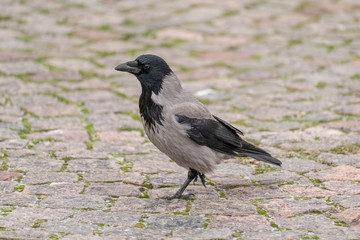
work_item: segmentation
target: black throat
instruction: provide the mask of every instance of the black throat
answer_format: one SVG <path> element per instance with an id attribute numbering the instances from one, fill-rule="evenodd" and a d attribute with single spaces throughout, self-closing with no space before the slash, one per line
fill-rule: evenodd
<path id="1" fill-rule="evenodd" d="M 151 98 L 152 91 L 143 86 L 142 87 L 142 93 L 140 97 L 139 102 L 140 113 L 144 121 L 146 127 L 153 130 L 154 132 L 156 124 L 164 125 L 162 123 L 163 118 L 162 114 L 163 106 L 160 105 L 155 103 Z"/>

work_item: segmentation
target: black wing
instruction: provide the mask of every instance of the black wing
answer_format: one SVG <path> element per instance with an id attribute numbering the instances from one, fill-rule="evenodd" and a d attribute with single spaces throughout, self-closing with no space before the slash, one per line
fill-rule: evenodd
<path id="1" fill-rule="evenodd" d="M 235 131 L 220 122 L 210 119 L 203 119 L 191 118 L 181 115 L 176 115 L 178 122 L 182 124 L 188 124 L 191 128 L 186 131 L 189 137 L 194 141 L 200 145 L 204 145 L 209 147 L 219 152 L 235 156 L 239 154 L 235 152 L 242 148 L 242 139 L 237 135 Z"/>
<path id="2" fill-rule="evenodd" d="M 238 133 L 242 134 L 242 132 L 219 118 L 215 116 L 214 117 L 217 121 L 210 119 L 203 119 L 191 118 L 181 115 L 176 115 L 177 121 L 181 124 L 186 124 L 190 126 L 190 129 L 186 130 L 187 135 L 195 142 L 200 145 L 204 145 L 219 152 L 235 156 L 239 156 L 239 154 L 257 159 L 258 160 L 277 165 L 281 167 L 281 162 L 277 159 L 272 157 L 269 153 L 243 140 L 238 134 Z"/>
<path id="3" fill-rule="evenodd" d="M 235 132 L 240 134 L 243 135 L 244 135 L 243 132 L 236 128 L 220 118 L 214 115 L 213 116 L 217 121 L 221 123 L 225 126 L 231 130 L 235 131 Z"/>

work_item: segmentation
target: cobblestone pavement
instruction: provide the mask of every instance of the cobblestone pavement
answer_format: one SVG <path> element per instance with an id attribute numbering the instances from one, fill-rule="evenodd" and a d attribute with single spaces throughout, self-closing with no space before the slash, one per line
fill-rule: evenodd
<path id="1" fill-rule="evenodd" d="M 34 1 L 26 0 L 0 0 L 0 239 L 149 239 L 360 239 L 360 39 L 360 2 L 356 0 L 255 0 L 229 0 L 147 1 L 84 0 Z M 160 198 L 173 194 L 188 174 L 155 148 L 144 135 L 138 112 L 139 83 L 134 77 L 112 70 L 118 64 L 144 53 L 157 54 L 165 58 L 182 81 L 185 88 L 194 93 L 217 115 L 243 130 L 246 139 L 256 143 L 283 161 L 283 168 L 277 168 L 249 159 L 230 159 L 220 165 L 215 173 L 207 176 L 208 189 L 198 184 L 190 186 L 186 193 L 195 193 L 195 198 L 168 201 Z"/>

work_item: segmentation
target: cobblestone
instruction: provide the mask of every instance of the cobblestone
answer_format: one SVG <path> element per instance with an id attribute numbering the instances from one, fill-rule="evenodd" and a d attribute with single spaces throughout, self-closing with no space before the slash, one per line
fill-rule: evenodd
<path id="1" fill-rule="evenodd" d="M 358 11 L 360 6 L 358 0 L 286 1 L 267 0 L 259 1 L 214 0 L 190 1 L 108 1 L 52 1 L 6 0 L 1 2 L 0 30 L 0 239 L 69 239 L 73 240 L 132 239 L 358 239 L 360 235 L 359 219 L 360 167 L 360 112 L 359 93 L 360 89 Z M 164 58 L 181 80 L 184 88 L 198 97 L 216 115 L 232 123 L 246 134 L 244 138 L 267 150 L 283 162 L 281 169 L 246 158 L 227 159 L 212 173 L 207 175 L 207 189 L 199 183 L 190 185 L 186 192 L 188 199 L 167 200 L 162 198 L 173 195 L 186 178 L 186 171 L 156 149 L 145 136 L 138 110 L 138 98 L 141 88 L 136 78 L 113 71 L 115 66 L 145 53 L 158 54 Z"/>

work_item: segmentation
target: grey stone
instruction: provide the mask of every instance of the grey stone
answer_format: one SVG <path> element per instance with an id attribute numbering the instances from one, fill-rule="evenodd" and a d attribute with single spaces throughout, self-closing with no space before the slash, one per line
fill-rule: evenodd
<path id="1" fill-rule="evenodd" d="M 51 232 L 59 232 L 75 234 L 90 234 L 97 227 L 94 225 L 86 224 L 70 222 L 50 221 L 42 223 L 41 222 L 39 229 Z"/>
<path id="2" fill-rule="evenodd" d="M 113 196 L 132 197 L 140 197 L 141 193 L 139 189 L 139 187 L 131 185 L 132 184 L 116 183 L 92 183 L 91 185 L 87 187 L 84 193 L 86 194 L 103 195 Z"/>
<path id="3" fill-rule="evenodd" d="M 83 178 L 84 182 L 112 182 L 121 181 L 125 183 L 128 183 L 136 185 L 141 185 L 143 184 L 145 179 L 141 174 L 137 173 L 124 173 L 114 172 L 106 171 L 108 172 L 96 173 L 84 173 Z"/>
<path id="4" fill-rule="evenodd" d="M 115 131 L 119 129 L 132 128 L 141 129 L 143 125 L 139 122 L 132 119 L 131 117 L 121 114 L 107 113 L 109 114 L 102 114 L 90 115 L 88 118 L 90 122 L 94 124 L 94 127 L 96 131 L 102 131 L 115 130 Z"/>
<path id="5" fill-rule="evenodd" d="M 59 183 L 66 182 L 74 182 L 78 180 L 78 175 L 74 173 L 61 172 L 57 173 L 53 172 L 38 172 L 30 171 L 23 177 L 22 182 L 25 184 L 39 184 L 50 183 L 61 182 Z"/>
<path id="6" fill-rule="evenodd" d="M 87 131 L 83 130 L 79 130 L 61 129 L 56 129 L 58 130 L 53 130 L 45 132 L 36 132 L 28 134 L 27 137 L 29 139 L 51 139 L 59 141 L 69 141 L 80 142 L 89 141 L 89 137 Z"/>
<path id="7" fill-rule="evenodd" d="M 64 163 L 65 162 L 61 160 L 49 159 L 37 159 L 17 158 L 10 158 L 9 157 L 10 161 L 8 165 L 9 166 L 9 170 L 13 170 L 32 171 L 56 171 L 60 170 Z"/>
<path id="8" fill-rule="evenodd" d="M 104 237 L 97 236 L 85 235 L 75 234 L 71 234 L 73 235 L 68 235 L 61 239 L 68 240 L 102 240 L 100 239 L 114 240 L 118 239 L 118 238 L 114 236 Z"/>
<path id="9" fill-rule="evenodd" d="M 53 208 L 68 208 L 73 209 L 71 208 L 80 209 L 102 209 L 105 205 L 105 197 L 93 195 L 53 195 L 48 197 L 41 201 L 40 206 L 44 207 Z"/>
<path id="10" fill-rule="evenodd" d="M 41 81 L 50 82 L 56 80 L 68 81 L 69 80 L 77 80 L 82 78 L 82 77 L 78 72 L 74 71 L 65 71 L 63 72 L 40 72 L 33 74 L 29 76 L 29 79 L 36 82 L 37 81 Z"/>
<path id="11" fill-rule="evenodd" d="M 282 186 L 281 185 L 281 189 L 285 190 L 285 191 L 290 193 L 296 197 L 306 197 L 304 198 L 322 197 L 335 195 L 336 193 L 331 191 L 325 190 L 319 187 L 316 187 L 311 184 L 287 184 Z"/>
<path id="12" fill-rule="evenodd" d="M 226 199 L 218 200 L 204 200 L 200 199 L 195 201 L 194 201 L 191 207 L 190 214 L 193 215 L 216 215 L 239 216 L 257 214 L 256 207 L 249 203 L 243 203 L 233 200 L 224 200 Z"/>
<path id="13" fill-rule="evenodd" d="M 20 206 L 27 206 L 31 205 L 35 203 L 37 199 L 36 196 L 30 195 L 29 195 L 22 193 L 15 192 L 13 193 L 4 193 L 0 194 L 0 205 Z"/>
<path id="14" fill-rule="evenodd" d="M 329 181 L 321 183 L 327 188 L 327 189 L 340 194 L 348 194 L 348 195 L 352 194 L 356 194 L 360 193 L 360 185 L 353 183 L 346 182 L 340 181 Z"/>
<path id="15" fill-rule="evenodd" d="M 0 192 L 3 193 L 10 193 L 14 191 L 14 187 L 18 184 L 15 182 L 7 182 L 9 181 L 3 182 L 1 180 L 0 185 Z"/>
<path id="16" fill-rule="evenodd" d="M 57 83 L 57 86 L 63 87 L 64 88 L 73 90 L 86 89 L 107 89 L 110 87 L 109 84 L 99 79 L 93 78 L 95 79 L 87 79 L 86 81 L 68 82 L 64 82 L 64 81 Z"/>
<path id="17" fill-rule="evenodd" d="M 175 199 L 170 201 L 165 199 L 151 199 L 145 198 L 123 197 L 118 199 L 115 205 L 111 210 L 114 211 L 130 211 L 153 212 L 167 213 L 180 212 L 185 212 L 186 205 L 186 201 L 182 200 L 177 200 Z"/>
<path id="18" fill-rule="evenodd" d="M 86 159 L 73 159 L 68 162 L 67 170 L 71 171 L 72 172 L 95 172 L 108 171 L 108 170 L 112 171 L 116 171 L 120 169 L 120 165 L 115 162 L 116 161 L 110 160 L 106 160 Z"/>
<path id="19" fill-rule="evenodd" d="M 103 90 L 96 90 L 92 91 L 74 91 L 62 93 L 61 92 L 60 96 L 73 102 L 77 102 L 79 101 L 84 102 L 95 101 L 104 102 L 102 101 L 116 100 L 118 97 L 113 93 Z"/>
<path id="20" fill-rule="evenodd" d="M 95 160 L 100 159 L 105 159 L 108 157 L 108 153 L 107 153 L 103 151 L 99 151 L 87 150 L 86 148 L 80 147 L 82 148 L 73 148 L 68 150 L 55 152 L 57 153 L 56 154 L 57 158 L 61 159 L 64 158 L 68 158 L 68 157 L 76 159 L 91 159 Z M 82 146 L 85 144 L 79 144 Z"/>
<path id="21" fill-rule="evenodd" d="M 299 216 L 291 218 L 275 218 L 274 221 L 280 228 L 286 228 L 295 230 L 296 229 L 305 229 L 315 231 L 321 228 L 328 227 L 334 227 L 333 222 L 332 220 L 322 215 L 314 215 L 308 214 L 310 215 Z"/>
<path id="22" fill-rule="evenodd" d="M 360 105 L 358 104 L 346 104 L 348 105 L 338 107 L 333 110 L 336 112 L 338 112 L 342 114 L 353 114 L 360 115 Z"/>
<path id="23" fill-rule="evenodd" d="M 210 199 L 217 200 L 219 197 L 219 195 L 215 188 L 211 186 L 207 186 L 207 188 L 205 188 L 201 185 L 199 184 L 198 186 L 190 185 L 187 187 L 185 192 L 184 193 L 184 197 L 187 198 L 206 199 Z M 152 189 L 148 191 L 149 197 L 153 199 L 170 197 L 174 195 L 178 189 L 179 188 L 160 188 L 158 189 Z"/>
<path id="24" fill-rule="evenodd" d="M 102 236 L 106 239 L 113 239 L 115 240 L 120 238 L 129 239 L 136 239 L 140 238 L 149 239 L 162 239 L 172 231 L 169 229 L 159 229 L 139 228 L 129 228 L 119 227 L 117 228 L 112 228 L 108 230 L 105 230 L 104 234 Z"/>
<path id="25" fill-rule="evenodd" d="M 346 165 L 343 165 L 339 166 L 323 170 L 316 172 L 310 172 L 305 175 L 307 176 L 314 179 L 318 179 L 322 181 L 326 181 L 337 180 L 344 181 L 348 180 L 353 181 L 359 181 L 360 179 L 360 170 L 354 167 Z"/>
<path id="26" fill-rule="evenodd" d="M 228 228 L 232 230 L 243 231 L 270 231 L 272 228 L 267 220 L 266 222 L 265 216 L 261 216 L 251 215 L 249 216 L 241 217 L 221 216 L 217 216 L 212 219 L 208 227 L 210 229 L 219 229 Z"/>
<path id="27" fill-rule="evenodd" d="M 49 184 L 31 185 L 26 186 L 24 191 L 30 194 L 34 194 L 53 195 L 68 195 L 77 194 L 81 192 L 83 190 L 84 186 L 81 184 L 70 183 L 62 182 L 57 182 Z"/>
<path id="28" fill-rule="evenodd" d="M 207 176 L 211 181 L 211 182 L 215 184 L 216 187 L 223 188 L 229 188 L 241 186 L 248 186 L 252 185 L 252 183 L 249 179 L 245 179 L 239 174 L 228 174 L 220 173 L 214 172 L 216 173 Z"/>
<path id="29" fill-rule="evenodd" d="M 14 172 L 6 172 L 2 171 L 1 173 L 0 171 L 0 181 L 11 181 L 15 179 L 17 179 L 22 176 L 24 176 L 20 173 Z"/>
<path id="30" fill-rule="evenodd" d="M 73 210 L 61 209 L 40 208 L 26 207 L 18 207 L 10 213 L 7 217 L 16 220 L 20 220 L 29 219 L 34 220 L 38 219 L 55 220 L 62 220 L 67 218 L 72 215 L 73 215 Z"/>
<path id="31" fill-rule="evenodd" d="M 140 220 L 141 216 L 142 215 L 138 213 L 121 211 L 121 212 L 109 212 L 97 211 L 84 211 L 86 212 L 81 212 L 74 215 L 74 217 L 70 220 L 72 221 L 84 223 L 99 224 L 109 224 L 116 227 L 133 227 Z"/>
<path id="32" fill-rule="evenodd" d="M 351 239 L 359 239 L 360 229 L 359 227 L 355 228 L 350 228 L 344 227 L 346 228 L 335 228 L 337 229 L 331 228 L 321 228 L 314 230 L 315 234 L 321 239 L 336 240 L 340 238 Z"/>
<path id="33" fill-rule="evenodd" d="M 166 174 L 161 173 L 159 174 L 153 175 L 149 175 L 149 178 L 152 185 L 155 188 L 167 187 L 172 186 L 181 186 L 185 180 L 186 179 L 186 175 L 184 174 L 176 174 L 178 173 Z"/>
<path id="34" fill-rule="evenodd" d="M 329 128 L 333 128 L 338 129 L 345 131 L 355 131 L 360 128 L 360 124 L 358 121 L 354 120 L 341 120 L 339 121 L 335 121 L 322 124 L 322 126 Z"/>
<path id="35" fill-rule="evenodd" d="M 252 240 L 257 240 L 266 239 L 273 240 L 284 239 L 289 240 L 296 239 L 300 239 L 302 238 L 300 237 L 312 239 L 310 238 L 315 238 L 316 234 L 309 232 L 305 230 L 282 230 L 284 231 L 280 231 L 268 232 L 270 231 L 262 232 L 246 232 L 242 234 L 242 238 Z"/>
<path id="36" fill-rule="evenodd" d="M 360 195 L 338 195 L 330 198 L 330 202 L 331 201 L 335 203 L 339 204 L 342 206 L 347 208 L 352 207 L 359 207 L 360 205 Z"/>
<path id="37" fill-rule="evenodd" d="M 311 171 L 316 171 L 328 168 L 330 167 L 328 166 L 315 161 L 297 158 L 296 157 L 294 158 L 281 158 L 282 164 L 282 168 L 288 170 L 292 172 L 303 173 L 305 173 Z"/>
<path id="38" fill-rule="evenodd" d="M 233 239 L 233 233 L 230 229 L 226 228 L 222 229 L 205 229 L 207 230 L 199 229 L 193 229 L 191 232 L 182 230 L 175 230 L 172 235 L 174 238 L 185 239 Z"/>
<path id="39" fill-rule="evenodd" d="M 288 182 L 293 182 L 306 183 L 310 181 L 306 178 L 301 176 L 295 173 L 286 171 L 277 171 L 273 172 L 269 172 L 261 174 L 250 176 L 250 179 L 256 183 L 257 184 L 278 184 Z"/>
<path id="40" fill-rule="evenodd" d="M 75 59 L 50 59 L 46 62 L 54 66 L 67 69 L 67 70 L 76 71 L 81 70 L 90 71 L 96 68 L 94 65 L 87 61 Z"/>
<path id="41" fill-rule="evenodd" d="M 321 153 L 318 157 L 319 159 L 329 163 L 332 163 L 338 165 L 348 164 L 351 165 L 358 163 L 359 163 L 360 159 L 360 154 L 347 155 L 341 154 L 335 154 L 329 153 L 323 152 L 325 153 Z"/>
<path id="42" fill-rule="evenodd" d="M 40 230 L 17 230 L 15 231 L 1 231 L 0 234 L 0 238 L 7 239 L 44 239 L 48 238 L 51 234 L 52 233 Z"/>
<path id="43" fill-rule="evenodd" d="M 320 199 L 301 200 L 283 199 L 274 199 L 272 200 L 268 200 L 264 202 L 259 203 L 258 206 L 264 208 L 270 216 L 277 217 L 285 218 L 290 217 L 296 215 L 309 213 L 316 212 L 322 212 L 320 213 L 329 212 L 337 212 L 336 208 L 327 204 L 324 200 Z"/>
<path id="44" fill-rule="evenodd" d="M 48 71 L 47 68 L 41 65 L 31 61 L 21 61 L 17 62 L 4 62 L 0 63 L 0 71 L 6 74 L 26 74 L 31 73 L 44 72 Z"/>
<path id="45" fill-rule="evenodd" d="M 96 114 L 103 113 L 118 112 L 122 112 L 133 111 L 138 109 L 138 106 L 134 103 L 128 100 L 112 100 L 114 101 L 94 102 L 86 102 L 85 104 L 85 108 L 89 110 L 90 113 L 98 113 Z"/>
<path id="46" fill-rule="evenodd" d="M 1 139 L 1 140 L 5 139 L 3 140 L 8 139 L 14 139 L 19 138 L 17 132 L 15 131 L 13 131 L 9 129 L 0 129 Z"/>
<path id="47" fill-rule="evenodd" d="M 324 111 L 322 112 L 315 112 L 308 114 L 302 118 L 305 120 L 314 121 L 324 122 L 322 121 L 330 121 L 339 118 L 339 115 L 336 114 L 332 112 L 328 111 Z M 323 126 L 332 126 L 327 123 L 325 124 L 321 125 Z"/>
<path id="48" fill-rule="evenodd" d="M 268 186 L 256 187 L 241 187 L 232 189 L 225 191 L 226 196 L 228 196 L 230 200 L 231 199 L 251 200 L 258 199 L 280 198 L 288 198 L 291 196 L 281 191 L 279 187 L 271 185 Z"/>
<path id="49" fill-rule="evenodd" d="M 56 151 L 55 155 L 60 158 L 64 157 L 62 156 L 57 156 L 59 155 L 58 151 L 62 152 L 61 155 L 65 154 L 68 151 L 75 151 L 86 150 L 86 146 L 84 143 L 72 142 L 61 142 L 47 141 L 43 141 L 39 143 L 35 145 L 34 145 L 33 149 L 36 150 L 44 151 L 45 152 L 49 152 Z"/>
<path id="50" fill-rule="evenodd" d="M 116 142 L 106 143 L 108 142 L 95 142 L 91 145 L 93 145 L 93 150 L 96 151 L 101 152 L 105 152 L 108 154 L 112 153 L 131 154 L 148 153 L 150 149 L 145 148 L 142 144 L 136 143 Z"/>
<path id="51" fill-rule="evenodd" d="M 253 117 L 254 118 L 264 120 L 280 120 L 284 117 L 287 116 L 291 116 L 297 113 L 295 111 L 283 108 L 272 108 L 266 107 L 268 108 L 258 108 L 249 110 L 244 112 L 244 113 L 249 115 Z"/>
<path id="52" fill-rule="evenodd" d="M 83 126 L 79 118 L 71 117 L 63 117 L 61 118 L 51 118 L 33 119 L 35 118 L 30 119 L 31 126 L 32 130 L 47 130 L 62 129 L 83 130 Z"/>
<path id="53" fill-rule="evenodd" d="M 205 218 L 196 216 L 171 215 L 151 215 L 146 221 L 145 225 L 149 228 L 158 229 L 175 229 L 179 228 L 192 229 L 202 229 L 204 226 L 205 222 Z"/>

